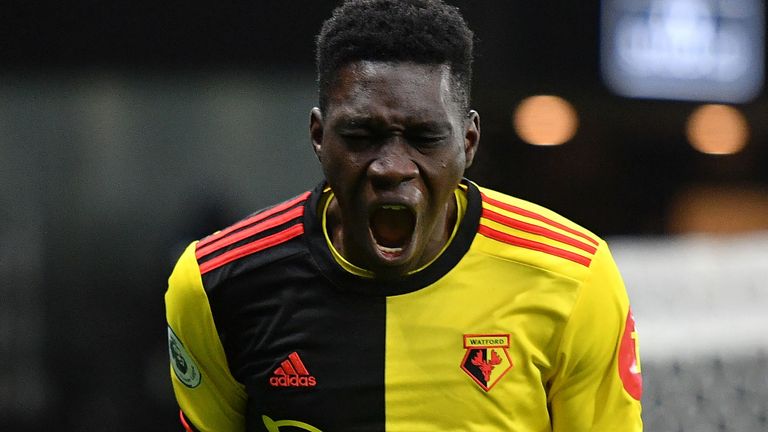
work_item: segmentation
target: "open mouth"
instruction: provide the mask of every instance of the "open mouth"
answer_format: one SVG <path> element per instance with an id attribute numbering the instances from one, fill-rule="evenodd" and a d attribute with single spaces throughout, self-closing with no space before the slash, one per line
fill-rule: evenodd
<path id="1" fill-rule="evenodd" d="M 415 226 L 415 217 L 412 211 L 404 205 L 382 205 L 375 210 L 372 214 L 369 222 L 372 235 L 378 249 L 385 254 L 392 256 L 396 256 L 402 253 L 411 241 Z"/>

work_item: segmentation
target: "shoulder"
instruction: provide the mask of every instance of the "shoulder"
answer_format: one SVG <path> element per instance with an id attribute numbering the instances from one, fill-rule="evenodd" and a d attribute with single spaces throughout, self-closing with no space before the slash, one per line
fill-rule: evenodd
<path id="1" fill-rule="evenodd" d="M 291 241 L 304 234 L 304 215 L 307 202 L 312 192 L 305 192 L 297 196 L 270 207 L 258 211 L 230 226 L 214 233 L 196 242 L 194 254 L 199 267 L 199 271 L 204 280 L 221 280 L 285 257 L 300 252 L 300 242 Z"/>
<path id="2" fill-rule="evenodd" d="M 556 273 L 570 278 L 582 280 L 586 278 L 596 256 L 600 250 L 608 248 L 603 240 L 585 228 L 565 217 L 540 205 L 486 188 L 479 187 L 482 204 L 481 215 L 478 227 L 478 237 L 477 246 L 484 252 L 498 258 Z"/>

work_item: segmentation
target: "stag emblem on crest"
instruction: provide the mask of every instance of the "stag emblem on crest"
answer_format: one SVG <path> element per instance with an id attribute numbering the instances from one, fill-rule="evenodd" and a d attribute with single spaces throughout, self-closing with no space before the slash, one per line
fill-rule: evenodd
<path id="1" fill-rule="evenodd" d="M 474 382 L 487 392 L 491 390 L 513 366 L 508 350 L 510 343 L 510 334 L 469 334 L 464 336 L 464 342 L 465 354 L 461 364 L 461 369 L 471 377 Z"/>

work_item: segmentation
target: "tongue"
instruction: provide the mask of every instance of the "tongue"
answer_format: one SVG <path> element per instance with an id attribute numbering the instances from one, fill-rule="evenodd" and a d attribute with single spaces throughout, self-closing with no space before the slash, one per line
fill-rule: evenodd
<path id="1" fill-rule="evenodd" d="M 371 219 L 371 229 L 376 242 L 381 246 L 392 248 L 396 248 L 404 246 L 409 240 L 413 230 L 413 218 L 410 212 L 406 210 L 378 209 L 373 215 Z"/>

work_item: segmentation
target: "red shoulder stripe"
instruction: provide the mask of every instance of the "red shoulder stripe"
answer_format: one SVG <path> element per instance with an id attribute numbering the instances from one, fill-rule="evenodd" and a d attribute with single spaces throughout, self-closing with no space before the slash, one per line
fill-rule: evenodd
<path id="1" fill-rule="evenodd" d="M 580 237 L 588 241 L 597 247 L 600 242 L 586 234 L 552 220 L 546 217 L 530 211 L 489 197 L 481 193 L 483 201 L 484 201 L 496 207 L 546 223 L 552 226 Z"/>
<path id="2" fill-rule="evenodd" d="M 295 205 L 307 199 L 311 192 L 308 191 L 294 198 L 239 222 L 223 230 L 213 234 L 203 239 L 198 243 L 197 247 L 202 248 L 210 243 L 214 242 L 230 233 L 248 225 L 251 225 L 282 211 Z"/>
<path id="3" fill-rule="evenodd" d="M 213 242 L 209 242 L 205 247 L 200 248 L 199 243 L 196 252 L 196 258 L 199 259 L 215 251 L 249 237 L 279 225 L 304 214 L 304 206 L 296 207 L 285 213 L 262 221 L 248 228 L 234 233 L 228 236 L 222 237 Z"/>
<path id="4" fill-rule="evenodd" d="M 500 214 L 486 208 L 482 210 L 482 216 L 490 220 L 497 222 L 506 226 L 530 233 L 540 235 L 547 238 L 561 242 L 585 251 L 591 254 L 595 253 L 597 249 L 593 246 L 582 242 L 565 235 L 551 230 L 547 228 L 517 220 Z"/>
<path id="5" fill-rule="evenodd" d="M 303 224 L 295 224 L 283 230 L 271 235 L 257 240 L 226 252 L 199 265 L 201 275 L 243 257 L 260 251 L 284 242 L 300 235 L 304 232 Z"/>
<path id="6" fill-rule="evenodd" d="M 478 229 L 479 233 L 489 238 L 494 239 L 509 244 L 546 253 L 552 255 L 567 259 L 587 267 L 591 264 L 591 259 L 569 251 L 545 244 L 522 238 L 498 231 L 481 224 Z"/>

